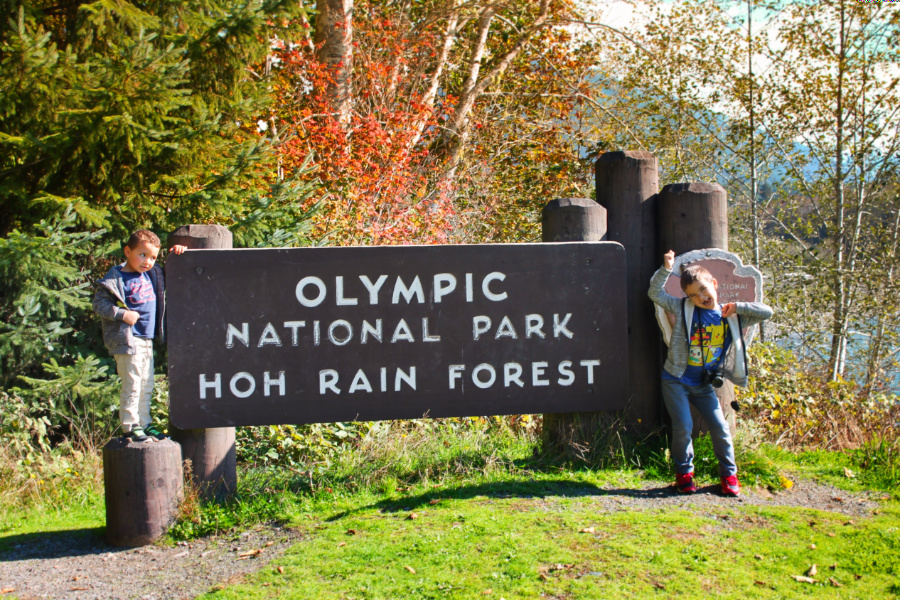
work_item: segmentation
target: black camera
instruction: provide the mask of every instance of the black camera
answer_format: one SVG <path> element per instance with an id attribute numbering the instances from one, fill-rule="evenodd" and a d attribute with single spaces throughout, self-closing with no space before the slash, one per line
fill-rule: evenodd
<path id="1" fill-rule="evenodd" d="M 711 371 L 704 371 L 701 378 L 702 384 L 709 384 L 716 388 L 722 387 L 725 381 L 722 368 Z"/>

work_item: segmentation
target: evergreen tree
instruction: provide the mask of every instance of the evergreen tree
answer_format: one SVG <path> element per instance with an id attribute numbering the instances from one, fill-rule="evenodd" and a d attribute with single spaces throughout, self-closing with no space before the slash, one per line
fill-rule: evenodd
<path id="1" fill-rule="evenodd" d="M 270 143 L 257 134 L 257 118 L 266 116 L 266 79 L 251 67 L 265 62 L 270 38 L 280 35 L 299 5 L 283 0 L 240 2 L 224 0 L 128 2 L 124 0 L 102 0 L 95 2 L 36 2 L 26 6 L 0 0 L 0 12 L 14 17 L 0 26 L 0 171 L 0 236 L 16 229 L 25 231 L 72 204 L 82 226 L 109 228 L 111 238 L 120 239 L 136 228 L 145 227 L 164 232 L 189 222 L 218 222 L 240 230 L 242 217 L 265 205 L 271 227 L 288 227 L 300 217 L 296 189 L 279 183 Z"/>
<path id="2" fill-rule="evenodd" d="M 21 384 L 53 410 L 76 412 L 89 395 L 65 384 L 68 409 L 52 396 L 67 373 L 83 382 L 109 377 L 111 363 L 100 341 L 98 325 L 89 308 L 89 281 L 121 259 L 121 243 L 134 229 L 147 228 L 165 234 L 188 223 L 220 223 L 234 231 L 236 247 L 304 244 L 308 199 L 316 184 L 281 179 L 272 137 L 256 124 L 267 117 L 268 81 L 265 67 L 271 39 L 287 35 L 303 5 L 288 0 L 164 0 L 32 1 L 0 0 L 0 137 L 0 380 L 4 391 Z M 51 380 L 34 379 L 47 373 Z"/>

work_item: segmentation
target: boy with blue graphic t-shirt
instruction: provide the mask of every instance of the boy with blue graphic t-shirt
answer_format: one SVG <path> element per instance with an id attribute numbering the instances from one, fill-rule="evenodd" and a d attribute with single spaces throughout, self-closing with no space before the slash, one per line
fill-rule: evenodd
<path id="1" fill-rule="evenodd" d="M 131 235 L 124 248 L 126 262 L 111 268 L 107 274 L 95 284 L 96 290 L 93 300 L 93 309 L 100 316 L 104 343 L 116 361 L 118 373 L 122 380 L 120 396 L 120 418 L 125 437 L 136 442 L 143 442 L 149 439 L 147 434 L 158 439 L 164 438 L 165 434 L 151 423 L 150 410 L 154 382 L 153 339 L 165 342 L 165 281 L 162 269 L 155 265 L 160 249 L 160 239 L 148 230 L 138 230 Z M 177 245 L 169 250 L 176 254 L 182 254 L 187 247 Z"/>
<path id="2" fill-rule="evenodd" d="M 664 257 L 663 267 L 652 276 L 648 294 L 655 303 L 676 317 L 673 325 L 668 354 L 662 374 L 662 391 L 664 402 L 672 420 L 672 457 L 676 470 L 676 489 L 684 494 L 697 491 L 693 476 L 692 420 L 689 406 L 694 405 L 708 424 L 715 454 L 718 459 L 722 493 L 728 496 L 738 496 L 740 491 L 731 435 L 713 386 L 720 387 L 725 378 L 742 387 L 747 385 L 747 370 L 743 330 L 772 317 L 773 310 L 765 304 L 753 302 L 718 304 L 717 292 L 718 281 L 702 266 L 688 266 L 682 269 L 681 287 L 688 298 L 680 299 L 665 293 L 665 283 L 672 271 L 675 255 L 671 249 Z"/>

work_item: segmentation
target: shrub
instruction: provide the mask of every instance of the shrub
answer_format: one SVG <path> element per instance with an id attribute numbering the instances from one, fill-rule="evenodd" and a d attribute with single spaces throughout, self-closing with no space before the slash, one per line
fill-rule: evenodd
<path id="1" fill-rule="evenodd" d="M 737 389 L 739 399 L 746 408 L 742 415 L 755 420 L 760 426 L 766 440 L 787 448 L 814 448 L 836 450 L 858 448 L 868 443 L 883 439 L 896 442 L 898 435 L 895 425 L 900 417 L 900 398 L 881 394 L 865 396 L 857 384 L 847 381 L 830 382 L 813 371 L 803 369 L 792 352 L 770 343 L 757 345 L 750 351 L 753 361 L 753 376 L 747 389 Z"/>

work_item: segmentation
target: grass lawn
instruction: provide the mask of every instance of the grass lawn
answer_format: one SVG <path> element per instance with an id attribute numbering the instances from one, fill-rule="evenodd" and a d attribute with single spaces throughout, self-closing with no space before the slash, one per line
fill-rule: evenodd
<path id="1" fill-rule="evenodd" d="M 550 598 L 571 600 L 601 598 L 858 598 L 863 599 L 900 598 L 900 496 L 895 486 L 886 488 L 884 470 L 878 478 L 853 453 L 791 453 L 772 448 L 739 452 L 742 479 L 748 487 L 758 486 L 744 502 L 719 497 L 715 490 L 715 463 L 708 440 L 698 442 L 696 464 L 702 493 L 689 499 L 672 494 L 664 439 L 650 442 L 647 448 L 628 448 L 619 463 L 593 469 L 548 463 L 532 455 L 535 439 L 510 433 L 445 431 L 434 429 L 393 436 L 339 455 L 325 468 L 307 472 L 291 468 L 242 471 L 238 495 L 227 503 L 196 506 L 172 530 L 171 541 L 278 520 L 303 532 L 302 541 L 256 573 L 218 585 L 202 599 L 288 598 L 307 599 Z M 30 531 L 94 529 L 103 524 L 103 499 L 96 492 L 78 505 L 0 515 L 0 548 Z M 785 497 L 802 493 L 812 479 L 838 486 L 870 503 L 874 509 L 851 515 L 749 499 L 767 484 Z"/>
<path id="2" fill-rule="evenodd" d="M 762 507 L 722 501 L 713 507 L 684 502 L 678 507 L 654 508 L 652 501 L 604 501 L 603 483 L 588 472 L 574 480 L 551 478 L 423 487 L 381 498 L 364 494 L 311 501 L 292 520 L 308 537 L 271 566 L 241 582 L 210 593 L 207 598 L 507 598 L 663 598 L 713 596 L 721 598 L 900 598 L 900 505 L 887 501 L 874 517 L 851 519 L 838 513 L 786 507 Z M 814 583 L 798 581 L 792 576 L 806 576 L 815 563 Z"/>

